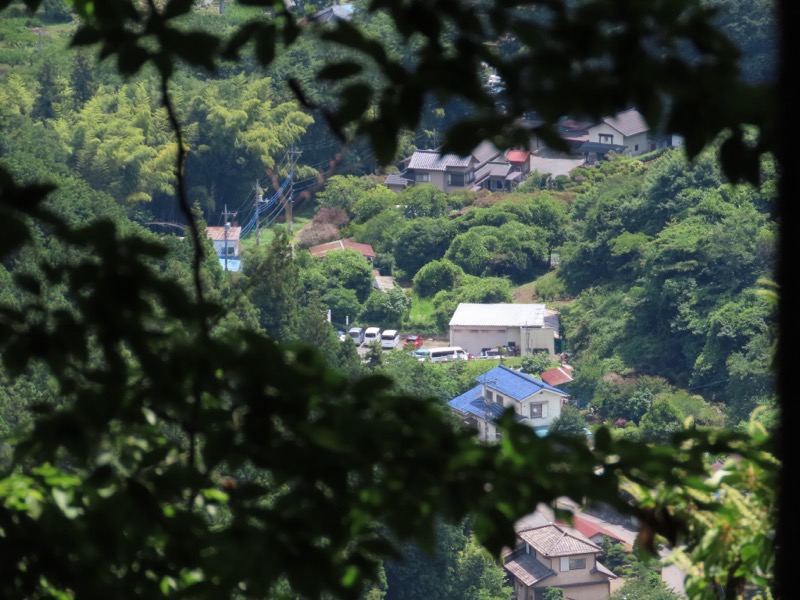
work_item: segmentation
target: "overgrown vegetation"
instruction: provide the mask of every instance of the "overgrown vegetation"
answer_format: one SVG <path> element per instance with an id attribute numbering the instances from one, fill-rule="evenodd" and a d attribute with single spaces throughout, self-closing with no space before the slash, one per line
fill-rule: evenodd
<path id="1" fill-rule="evenodd" d="M 775 589 L 778 474 L 774 431 L 779 425 L 772 359 L 778 333 L 772 293 L 779 175 L 770 109 L 768 77 L 769 35 L 749 35 L 746 77 L 738 78 L 736 49 L 695 2 L 641 4 L 620 17 L 613 2 L 593 0 L 571 12 L 556 1 L 552 21 L 493 6 L 356 3 L 361 24 L 302 28 L 281 5 L 193 7 L 191 3 L 40 2 L 2 3 L 0 138 L 0 306 L 1 555 L 11 574 L 0 581 L 3 596 L 28 598 L 280 597 L 284 594 L 378 599 L 391 596 L 391 559 L 435 546 L 442 527 L 468 522 L 452 570 L 481 575 L 475 597 L 505 597 L 493 556 L 513 538 L 513 523 L 537 505 L 564 496 L 602 501 L 639 518 L 643 552 L 668 542 L 689 574 L 687 589 L 693 599 Z M 577 375 L 570 391 L 593 418 L 594 445 L 587 448 L 574 413 L 548 441 L 504 418 L 504 444 L 484 447 L 455 425 L 442 403 L 474 383 L 482 361 L 433 370 L 402 353 L 379 353 L 364 366 L 352 343 L 339 342 L 325 312 L 400 326 L 414 322 L 443 331 L 458 302 L 510 302 L 513 286 L 533 281 L 540 298 L 570 298 L 562 322 Z M 449 196 L 422 184 L 397 195 L 363 174 L 445 134 L 443 150 L 467 150 L 490 131 L 500 144 L 521 141 L 515 119 L 533 109 L 545 118 L 541 138 L 558 147 L 557 119 L 567 112 L 607 115 L 624 103 L 636 103 L 648 118 L 684 134 L 687 153 L 670 151 L 648 163 L 622 158 L 551 180 L 543 177 L 504 197 Z M 372 290 L 370 268 L 359 255 L 341 251 L 320 261 L 296 246 L 279 225 L 290 173 L 295 200 L 322 206 L 305 246 L 318 226 L 375 247 L 377 262 L 427 298 L 412 318 L 409 294 Z M 278 201 L 262 219 L 273 231 L 247 250 L 240 274 L 224 273 L 203 234 L 226 206 L 246 224 L 260 188 Z M 476 79 L 482 61 L 496 69 L 510 90 L 501 110 Z M 594 48 L 608 48 L 618 76 L 606 86 L 595 79 Z M 663 57 L 615 50 L 638 38 L 663 40 Z M 557 53 L 525 43 L 533 33 L 565 44 Z M 764 34 L 769 6 L 758 2 L 749 15 Z M 468 599 L 464 579 L 440 581 L 449 594 Z M 678 50 L 689 45 L 705 59 L 697 65 Z M 698 106 L 727 107 L 697 122 Z M 97 45 L 115 64 L 86 52 Z M 594 93 L 577 93 L 586 74 Z M 620 27 L 596 28 L 604 18 Z M 567 70 L 563 58 L 584 66 Z M 485 7 L 493 18 L 474 18 Z"/>

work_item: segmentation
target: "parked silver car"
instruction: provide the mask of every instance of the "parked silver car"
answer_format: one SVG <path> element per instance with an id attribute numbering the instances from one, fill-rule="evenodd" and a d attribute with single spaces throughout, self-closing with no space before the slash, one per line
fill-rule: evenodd
<path id="1" fill-rule="evenodd" d="M 365 337 L 365 330 L 360 327 L 351 327 L 347 333 L 353 340 L 356 346 L 360 346 L 364 343 Z"/>

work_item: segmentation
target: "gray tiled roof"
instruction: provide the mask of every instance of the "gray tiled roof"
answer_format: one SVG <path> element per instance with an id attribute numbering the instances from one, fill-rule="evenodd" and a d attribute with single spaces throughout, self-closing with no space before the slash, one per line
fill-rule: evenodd
<path id="1" fill-rule="evenodd" d="M 531 555 L 526 553 L 522 553 L 506 561 L 504 565 L 505 569 L 526 586 L 530 586 L 541 581 L 546 578 L 555 575 L 554 571 L 543 564 Z"/>
<path id="2" fill-rule="evenodd" d="M 431 150 L 416 150 L 412 156 L 408 165 L 408 169 L 435 170 L 443 171 L 450 167 L 459 167 L 464 168 L 469 167 L 473 159 L 471 156 L 461 157 L 451 154 L 440 155 L 437 151 Z"/>
<path id="3" fill-rule="evenodd" d="M 475 175 L 476 181 L 479 181 L 486 177 L 493 176 L 505 178 L 511 171 L 513 167 L 509 162 L 492 161 L 488 163 L 476 170 Z"/>
<path id="4" fill-rule="evenodd" d="M 602 121 L 612 127 L 627 137 L 648 131 L 649 128 L 642 115 L 635 109 L 630 109 L 611 117 L 607 117 Z"/>
<path id="5" fill-rule="evenodd" d="M 391 185 L 398 186 L 406 186 L 411 182 L 406 178 L 401 175 L 397 174 L 388 174 L 384 182 L 387 186 Z"/>
<path id="6" fill-rule="evenodd" d="M 453 154 L 446 154 L 442 155 L 436 150 L 416 150 L 409 160 L 407 169 L 435 170 L 439 170 L 443 171 L 450 167 L 461 168 L 468 168 L 473 162 L 479 165 L 486 163 L 498 157 L 502 154 L 491 142 L 483 141 L 467 156 L 463 157 Z"/>
<path id="7" fill-rule="evenodd" d="M 479 164 L 482 164 L 492 160 L 501 155 L 501 152 L 490 142 L 484 141 L 473 150 L 471 154 L 476 159 Z"/>

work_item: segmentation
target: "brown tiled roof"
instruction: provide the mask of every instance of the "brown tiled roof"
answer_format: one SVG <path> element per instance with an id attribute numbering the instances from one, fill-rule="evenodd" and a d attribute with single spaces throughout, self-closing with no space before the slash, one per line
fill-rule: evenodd
<path id="1" fill-rule="evenodd" d="M 225 228 L 222 226 L 214 226 L 212 227 L 207 227 L 207 238 L 216 241 L 225 241 Z M 231 226 L 228 231 L 227 236 L 228 241 L 234 241 L 239 240 L 242 228 L 239 226 Z"/>
<path id="2" fill-rule="evenodd" d="M 352 249 L 358 252 L 368 258 L 375 258 L 375 252 L 371 245 L 358 243 L 348 240 L 337 240 L 335 241 L 310 247 L 309 250 L 313 256 L 319 257 L 323 257 L 329 252 L 344 249 Z"/>
<path id="3" fill-rule="evenodd" d="M 557 367 L 541 373 L 541 379 L 546 383 L 552 386 L 559 386 L 573 381 L 573 378 L 571 374 L 571 368 L 567 367 Z"/>
<path id="4" fill-rule="evenodd" d="M 518 532 L 518 536 L 533 547 L 537 552 L 549 557 L 567 556 L 579 554 L 599 553 L 602 549 L 577 531 L 562 525 L 550 524 L 536 528 Z"/>
<path id="5" fill-rule="evenodd" d="M 555 575 L 554 571 L 544 565 L 531 555 L 526 553 L 521 553 L 508 560 L 504 565 L 505 569 L 526 586 L 530 586 L 543 580 L 548 577 Z"/>

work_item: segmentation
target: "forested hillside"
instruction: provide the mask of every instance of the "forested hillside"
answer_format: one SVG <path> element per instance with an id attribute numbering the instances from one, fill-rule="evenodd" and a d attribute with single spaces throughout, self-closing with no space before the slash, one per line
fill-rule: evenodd
<path id="1" fill-rule="evenodd" d="M 465 39 L 430 24 L 410 35 L 411 22 L 355 2 L 352 37 L 321 34 L 303 18 L 324 6 L 299 2 L 292 21 L 276 6 L 175 3 L 176 32 L 191 32 L 173 65 L 105 43 L 117 63 L 73 45 L 85 2 L 44 1 L 34 15 L 20 1 L 3 4 L 0 14 L 0 161 L 5 239 L 0 242 L 0 367 L 1 554 L 17 571 L 0 586 L 17 597 L 289 597 L 290 594 L 393 600 L 432 597 L 455 600 L 507 600 L 496 552 L 508 541 L 509 525 L 539 502 L 594 489 L 587 497 L 631 512 L 660 543 L 687 539 L 686 560 L 709 562 L 689 583 L 699 599 L 708 581 L 770 588 L 775 475 L 769 440 L 779 423 L 773 354 L 778 335 L 775 283 L 779 168 L 770 152 L 759 157 L 756 181 L 734 180 L 720 157 L 731 151 L 723 136 L 637 158 L 617 157 L 555 179 L 539 172 L 511 192 L 447 193 L 419 183 L 398 193 L 383 185 L 384 176 L 415 149 L 439 146 L 445 130 L 474 115 L 487 116 L 461 97 L 439 98 L 426 90 L 460 77 L 458 65 L 434 84 L 424 65 L 436 54 L 425 44 L 435 27 L 445 49 Z M 366 356 L 335 332 L 346 322 L 445 336 L 459 302 L 512 302 L 520 290 L 559 310 L 566 354 L 576 373 L 570 391 L 576 411 L 557 427 L 553 447 L 525 436 L 509 422 L 505 446 L 477 450 L 471 433 L 458 427 L 444 403 L 472 386 L 484 367 L 420 363 L 401 351 Z M 772 4 L 716 0 L 716 22 L 743 51 L 741 80 L 768 85 L 776 77 Z M 222 223 L 223 210 L 243 224 L 290 177 L 296 217 L 307 226 L 290 229 L 274 210 L 245 241 L 241 273 L 224 272 L 204 228 Z M 736 451 L 758 483 L 735 474 L 724 506 L 746 506 L 750 527 L 738 527 L 737 511 L 714 514 L 707 497 L 711 465 Z M 366 90 L 381 90 L 398 64 L 421 73 L 402 101 L 388 92 L 370 104 Z M 357 252 L 339 251 L 317 260 L 307 249 L 340 237 L 372 245 L 377 255 L 372 266 Z M 501 114 L 524 92 L 510 79 L 507 99 L 469 89 Z M 217 70 L 204 69 L 207 57 L 189 47 L 218 48 L 213 36 L 228 38 Z M 709 546 L 697 542 L 732 526 L 742 536 L 720 557 L 722 537 Z M 491 47 L 511 62 L 526 47 L 511 35 Z M 399 285 L 387 294 L 372 287 L 373 267 Z M 682 529 L 659 510 L 670 505 L 690 516 Z M 758 127 L 744 126 L 743 145 L 761 149 Z M 709 575 L 717 561 L 742 564 L 741 572 Z M 549 465 L 531 487 L 518 486 L 535 466 Z M 534 375 L 555 363 L 517 361 Z M 619 460 L 619 472 L 601 476 L 598 466 Z M 585 426 L 598 433 L 595 449 L 582 439 Z M 619 565 L 635 581 L 652 574 Z M 108 563 L 91 579 L 101 554 Z M 120 526 L 111 525 L 120 514 L 132 515 Z M 529 6 L 518 17 L 539 18 Z"/>

